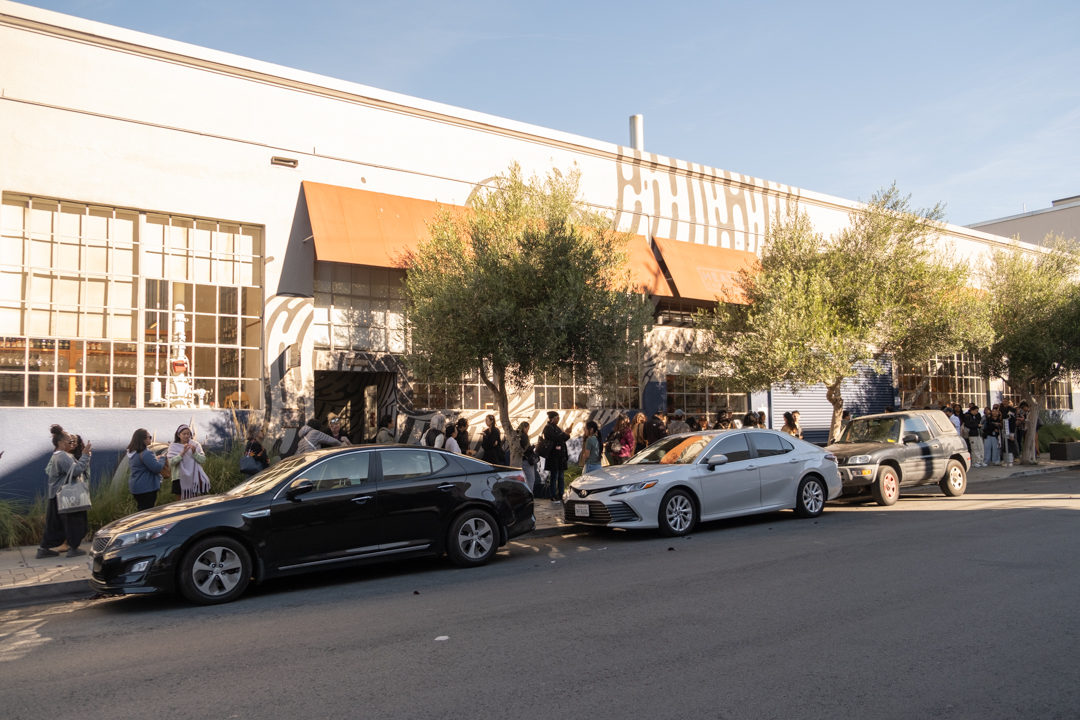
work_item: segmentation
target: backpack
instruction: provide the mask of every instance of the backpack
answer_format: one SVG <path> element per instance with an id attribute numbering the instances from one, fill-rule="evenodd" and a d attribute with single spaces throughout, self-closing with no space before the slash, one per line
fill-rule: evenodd
<path id="1" fill-rule="evenodd" d="M 432 428 L 427 431 L 424 437 L 424 444 L 429 447 L 435 447 L 439 437 L 442 433 L 436 429 Z"/>

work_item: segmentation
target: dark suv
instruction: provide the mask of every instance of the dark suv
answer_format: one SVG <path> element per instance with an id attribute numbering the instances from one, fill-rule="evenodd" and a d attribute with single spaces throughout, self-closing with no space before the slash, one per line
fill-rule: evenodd
<path id="1" fill-rule="evenodd" d="M 842 495 L 849 496 L 870 493 L 879 505 L 888 506 L 897 502 L 901 487 L 916 486 L 937 482 L 946 496 L 954 497 L 962 495 L 966 489 L 966 473 L 970 466 L 970 455 L 965 441 L 958 433 L 947 416 L 940 410 L 914 410 L 866 416 L 853 420 L 843 433 L 839 441 L 826 449 L 837 456 L 843 488 Z"/>

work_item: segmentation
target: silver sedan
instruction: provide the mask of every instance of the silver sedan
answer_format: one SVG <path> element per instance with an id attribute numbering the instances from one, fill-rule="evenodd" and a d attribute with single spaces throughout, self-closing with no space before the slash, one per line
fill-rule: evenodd
<path id="1" fill-rule="evenodd" d="M 607 467 L 574 480 L 564 497 L 565 520 L 572 522 L 621 528 L 659 529 L 664 535 L 677 536 L 691 532 L 699 520 L 711 520 L 791 508 L 801 517 L 816 517 L 822 513 L 825 502 L 840 495 L 841 484 L 835 456 L 821 448 L 775 431 L 760 428 L 722 431 L 707 431 L 666 437 L 629 459 L 625 464 Z"/>

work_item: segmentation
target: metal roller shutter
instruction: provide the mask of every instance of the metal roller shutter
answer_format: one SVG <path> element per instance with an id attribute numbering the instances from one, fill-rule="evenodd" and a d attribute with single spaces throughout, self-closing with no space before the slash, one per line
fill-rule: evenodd
<path id="1" fill-rule="evenodd" d="M 805 441 L 817 443 L 826 443 L 832 419 L 832 406 L 826 398 L 826 389 L 824 385 L 815 385 L 795 393 L 785 386 L 775 386 L 770 393 L 772 410 L 769 422 L 771 428 L 778 430 L 784 425 L 783 412 L 799 411 Z M 867 367 L 860 368 L 858 374 L 843 383 L 841 390 L 845 403 L 844 407 L 855 416 L 884 412 L 886 406 L 893 404 L 892 363 L 884 362 L 886 372 L 877 375 Z"/>

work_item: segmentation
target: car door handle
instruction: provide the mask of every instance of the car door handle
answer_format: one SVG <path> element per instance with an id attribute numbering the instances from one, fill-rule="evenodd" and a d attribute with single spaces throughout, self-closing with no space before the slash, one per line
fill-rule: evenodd
<path id="1" fill-rule="evenodd" d="M 792 458 L 794 459 L 789 459 L 788 463 L 791 464 L 796 464 L 800 462 L 800 460 L 796 458 Z"/>
<path id="2" fill-rule="evenodd" d="M 360 497 L 352 498 L 352 502 L 359 504 L 365 504 L 369 500 L 370 500 L 372 496 L 358 496 Z"/>
<path id="3" fill-rule="evenodd" d="M 937 449 L 941 446 L 935 444 L 935 445 L 930 446 L 933 448 L 931 449 Z"/>
<path id="4" fill-rule="evenodd" d="M 438 486 L 438 490 L 448 491 L 454 489 L 457 485 L 450 483 L 445 483 Z"/>
<path id="5" fill-rule="evenodd" d="M 746 466 L 746 469 L 756 469 L 756 465 L 751 464 Z"/>

